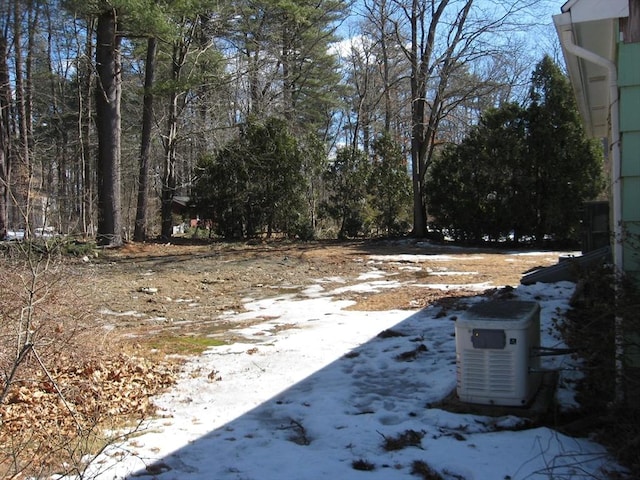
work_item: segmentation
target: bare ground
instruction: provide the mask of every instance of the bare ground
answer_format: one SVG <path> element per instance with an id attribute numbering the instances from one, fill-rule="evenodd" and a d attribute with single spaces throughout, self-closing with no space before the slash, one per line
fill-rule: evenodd
<path id="1" fill-rule="evenodd" d="M 363 282 L 357 277 L 375 269 L 387 272 L 385 279 L 400 283 L 400 288 L 383 289 L 378 293 L 345 292 L 341 297 L 356 302 L 352 309 L 364 310 L 415 309 L 454 296 L 476 295 L 478 290 L 465 289 L 446 291 L 425 286 L 432 284 L 461 285 L 487 283 L 495 287 L 518 285 L 523 273 L 534 268 L 558 262 L 558 252 L 549 252 L 543 255 L 514 255 L 508 250 L 463 249 L 403 241 L 306 242 L 192 243 L 184 241 L 170 244 L 129 244 L 121 249 L 105 252 L 83 269 L 82 282 L 92 282 L 93 288 L 92 310 L 112 322 L 121 333 L 137 336 L 171 332 L 178 335 L 223 335 L 228 325 L 218 317 L 224 312 L 243 310 L 243 298 L 257 299 L 295 293 L 322 279 L 325 290 Z M 417 258 L 406 257 L 394 262 L 381 262 L 377 256 L 418 254 Z M 445 255 L 452 258 L 444 262 L 438 255 Z"/>
<path id="2" fill-rule="evenodd" d="M 480 291 L 467 287 L 445 290 L 435 286 L 480 284 L 482 288 L 517 286 L 524 271 L 558 262 L 558 251 L 535 255 L 517 255 L 505 250 L 464 249 L 404 241 L 302 242 L 218 242 L 196 243 L 184 239 L 168 243 L 128 244 L 122 248 L 102 251 L 82 259 L 63 256 L 62 262 L 34 263 L 0 255 L 0 267 L 4 273 L 0 295 L 0 369 L 6 381 L 0 385 L 5 399 L 0 405 L 0 478 L 41 477 L 56 472 L 80 472 L 86 458 L 114 439 L 104 434 L 124 425 L 135 424 L 155 411 L 149 398 L 173 384 L 183 355 L 166 354 L 195 354 L 216 343 L 238 341 L 227 312 L 243 312 L 245 300 L 299 294 L 307 287 L 320 284 L 327 291 L 373 280 L 383 287 L 374 292 L 344 289 L 339 298 L 353 300 L 351 309 L 383 311 L 393 309 L 418 309 L 437 302 L 445 308 L 461 296 L 478 295 Z M 30 324 L 35 342 L 25 344 L 24 356 L 13 380 L 6 380 L 16 361 L 16 329 L 18 322 L 24 330 L 24 312 L 33 312 Z M 375 270 L 375 278 L 365 279 Z"/>

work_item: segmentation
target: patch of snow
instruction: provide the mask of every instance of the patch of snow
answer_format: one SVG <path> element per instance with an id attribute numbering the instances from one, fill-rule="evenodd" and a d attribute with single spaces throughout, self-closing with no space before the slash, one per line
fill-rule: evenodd
<path id="1" fill-rule="evenodd" d="M 359 280 L 367 280 L 383 278 L 387 275 L 386 274 L 383 270 L 374 269 L 374 270 L 362 274 L 356 279 Z"/>
<path id="2" fill-rule="evenodd" d="M 291 295 L 247 302 L 243 313 L 226 312 L 224 318 L 238 321 L 237 334 L 251 337 L 251 341 L 211 348 L 187 364 L 176 386 L 153 400 L 162 415 L 146 422 L 133 438 L 107 447 L 89 466 L 84 478 L 116 480 L 150 475 L 161 480 L 316 480 L 322 478 L 388 480 L 410 479 L 413 462 L 424 462 L 447 478 L 523 480 L 557 478 L 577 480 L 603 477 L 602 470 L 620 468 L 602 446 L 588 439 L 571 438 L 546 427 L 527 429 L 527 420 L 513 415 L 494 418 L 466 413 L 454 413 L 430 406 L 448 396 L 456 386 L 455 319 L 471 304 L 486 300 L 486 296 L 470 297 L 448 310 L 448 318 L 441 318 L 438 306 L 411 311 L 365 312 L 344 309 L 354 303 L 331 298 L 342 289 L 324 293 L 320 285 L 310 285 L 304 292 L 309 296 L 325 294 L 314 299 Z M 516 299 L 537 301 L 541 307 L 542 346 L 564 347 L 554 325 L 567 307 L 575 284 L 561 282 L 554 284 L 521 285 L 512 291 Z M 561 408 L 572 408 L 572 381 L 564 375 L 574 367 L 570 358 L 543 357 L 544 368 L 562 369 L 557 399 Z M 422 436 L 419 446 L 386 452 L 382 440 L 410 431 Z M 463 285 L 423 285 L 443 289 L 489 289 L 490 283 Z M 369 282 L 349 288 L 371 291 L 396 282 Z M 366 461 L 375 468 L 367 473 L 353 469 L 353 462 Z M 265 319 L 245 328 L 239 321 Z M 377 335 L 391 329 L 396 335 Z M 281 324 L 296 328 L 278 329 Z"/>
<path id="3" fill-rule="evenodd" d="M 416 284 L 413 286 L 428 288 L 436 290 L 448 291 L 463 290 L 468 290 L 481 292 L 491 288 L 496 287 L 490 282 L 480 282 L 482 283 L 460 284 Z"/>
<path id="4" fill-rule="evenodd" d="M 140 313 L 134 310 L 122 312 L 116 312 L 106 308 L 103 308 L 98 311 L 99 314 L 118 317 L 128 316 L 135 317 L 142 317 L 145 315 L 142 313 Z"/>
<path id="5" fill-rule="evenodd" d="M 364 283 L 342 287 L 335 289 L 330 292 L 333 294 L 339 294 L 347 292 L 357 292 L 361 293 L 372 292 L 377 292 L 383 289 L 392 289 L 397 288 L 401 286 L 401 282 L 381 280 L 383 281 L 377 281 Z"/>

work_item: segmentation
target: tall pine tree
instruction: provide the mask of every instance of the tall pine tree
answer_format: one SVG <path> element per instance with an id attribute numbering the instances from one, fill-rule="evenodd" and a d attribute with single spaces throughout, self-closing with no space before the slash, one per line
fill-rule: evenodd
<path id="1" fill-rule="evenodd" d="M 527 110 L 527 158 L 529 162 L 529 173 L 533 181 L 531 201 L 535 209 L 534 213 L 535 223 L 533 232 L 538 244 L 543 241 L 545 234 L 551 233 L 560 238 L 576 236 L 582 201 L 593 198 L 601 192 L 603 187 L 601 146 L 597 142 L 586 137 L 579 115 L 570 83 L 559 67 L 549 56 L 545 56 L 537 65 L 532 75 L 529 97 L 530 104 Z"/>

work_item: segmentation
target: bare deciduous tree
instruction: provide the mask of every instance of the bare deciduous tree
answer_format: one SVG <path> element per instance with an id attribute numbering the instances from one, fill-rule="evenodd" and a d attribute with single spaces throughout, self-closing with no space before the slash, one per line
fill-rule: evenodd
<path id="1" fill-rule="evenodd" d="M 6 237 L 8 225 L 8 214 L 10 174 L 10 166 L 9 162 L 10 156 L 10 118 L 9 113 L 11 93 L 10 91 L 9 76 L 7 61 L 7 39 L 3 33 L 0 37 L 0 241 Z"/>
<path id="2" fill-rule="evenodd" d="M 145 77 L 141 141 L 138 192 L 138 196 L 134 236 L 134 240 L 139 241 L 144 241 L 147 235 L 146 231 L 149 188 L 149 179 L 151 135 L 153 124 L 153 94 L 152 90 L 154 82 L 157 45 L 157 37 L 149 37 L 147 44 L 147 53 L 145 65 Z"/>

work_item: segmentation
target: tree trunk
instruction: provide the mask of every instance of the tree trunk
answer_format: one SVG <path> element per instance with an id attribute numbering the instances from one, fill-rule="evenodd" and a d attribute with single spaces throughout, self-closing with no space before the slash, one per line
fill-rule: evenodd
<path id="1" fill-rule="evenodd" d="M 245 52 L 247 63 L 247 71 L 249 95 L 249 102 L 246 116 L 248 117 L 252 115 L 257 117 L 261 116 L 263 109 L 263 96 L 260 87 L 260 58 L 262 54 L 259 43 L 244 39 L 247 44 Z"/>
<path id="2" fill-rule="evenodd" d="M 27 22 L 27 46 L 25 63 L 24 94 L 24 111 L 26 127 L 24 132 L 26 145 L 25 149 L 28 160 L 27 172 L 29 172 L 28 187 L 28 193 L 29 197 L 33 197 L 32 190 L 34 160 L 36 160 L 34 153 L 34 123 L 33 119 L 34 103 L 33 69 L 36 53 L 36 34 L 40 29 L 39 21 L 40 13 L 40 7 L 39 2 L 30 1 L 25 2 L 28 9 Z M 48 193 L 45 189 L 40 196 L 40 204 L 35 209 L 32 204 L 32 200 L 27 201 L 31 206 L 29 224 L 36 227 L 46 227 L 49 212 L 48 203 L 49 205 Z"/>
<path id="3" fill-rule="evenodd" d="M 411 44 L 409 56 L 411 62 L 412 128 L 411 150 L 414 199 L 414 219 L 413 236 L 424 237 L 427 233 L 427 208 L 424 188 L 427 170 L 435 152 L 436 133 L 443 115 L 443 97 L 448 84 L 453 66 L 458 62 L 461 54 L 457 49 L 464 41 L 465 25 L 474 0 L 466 0 L 461 3 L 455 22 L 442 28 L 448 28 L 447 36 L 448 40 L 447 48 L 435 58 L 434 52 L 437 32 L 442 17 L 451 0 L 443 0 L 431 3 L 427 28 L 425 32 L 425 5 L 419 0 L 413 0 L 411 12 Z M 438 84 L 435 90 L 435 97 L 431 102 L 427 103 L 428 83 L 438 66 Z M 482 27 L 477 32 L 484 31 Z"/>
<path id="4" fill-rule="evenodd" d="M 23 64 L 21 44 L 22 40 L 21 4 L 20 0 L 14 0 L 14 41 L 15 47 L 14 52 L 15 68 L 14 72 L 15 88 L 15 99 L 17 118 L 17 134 L 14 154 L 16 161 L 12 166 L 14 183 L 11 193 L 15 200 L 15 214 L 14 218 L 25 230 L 25 237 L 28 238 L 32 232 L 32 226 L 29 218 L 31 213 L 30 202 L 30 195 L 32 172 L 28 139 L 28 114 L 26 94 L 23 71 Z"/>
<path id="5" fill-rule="evenodd" d="M 52 8 L 44 6 L 43 11 L 47 34 L 47 45 L 46 66 L 48 74 L 47 78 L 50 102 L 50 110 L 55 120 L 48 125 L 48 129 L 51 134 L 53 156 L 37 154 L 38 161 L 41 170 L 40 181 L 46 208 L 42 226 L 53 226 L 59 232 L 71 232 L 78 223 L 78 203 L 82 198 L 74 188 L 77 174 L 77 160 L 78 155 L 70 154 L 70 142 L 74 140 L 73 133 L 61 119 L 65 117 L 66 100 L 65 95 L 65 87 L 54 67 L 57 52 L 55 42 L 54 24 L 56 20 L 52 17 Z M 31 90 L 37 100 L 39 92 Z M 35 43 L 33 39 L 30 44 Z M 32 31 L 37 33 L 36 29 Z"/>
<path id="6" fill-rule="evenodd" d="M 81 184 L 78 189 L 82 192 L 81 212 L 82 220 L 82 230 L 85 235 L 92 235 L 94 231 L 93 205 L 94 187 L 94 171 L 91 160 L 91 131 L 92 101 L 93 97 L 91 94 L 93 85 L 94 73 L 90 60 L 93 56 L 93 45 L 91 40 L 95 26 L 95 20 L 89 20 L 87 26 L 84 61 L 79 64 L 83 66 L 80 72 L 82 80 L 78 82 L 78 102 L 79 107 L 78 134 L 80 141 L 80 177 Z"/>
<path id="7" fill-rule="evenodd" d="M 116 10 L 103 11 L 98 17 L 96 43 L 96 68 L 98 75 L 98 82 L 96 90 L 96 121 L 98 137 L 98 222 L 97 241 L 99 245 L 113 247 L 122 245 L 122 220 L 120 188 L 121 138 L 121 114 L 120 110 L 121 90 L 120 39 L 117 35 Z"/>
<path id="8" fill-rule="evenodd" d="M 176 162 L 178 107 L 178 99 L 177 84 L 180 79 L 182 67 L 186 53 L 186 46 L 184 50 L 178 45 L 174 45 L 172 69 L 172 80 L 174 86 L 170 94 L 165 151 L 165 159 L 164 166 L 161 199 L 161 236 L 165 239 L 171 238 L 173 231 L 172 208 L 173 198 L 175 194 L 177 185 L 176 172 Z"/>
<path id="9" fill-rule="evenodd" d="M 7 53 L 7 40 L 4 34 L 0 37 L 0 241 L 6 237 L 8 225 L 8 203 L 9 205 L 10 166 L 9 162 L 10 156 L 10 120 L 9 116 L 11 93 L 9 86 L 9 73 Z"/>
<path id="10" fill-rule="evenodd" d="M 418 40 L 418 30 L 423 27 L 424 15 L 418 0 L 413 0 L 411 18 L 411 44 L 410 51 L 411 73 L 411 117 L 412 125 L 411 148 L 413 195 L 413 236 L 418 238 L 425 237 L 427 225 L 422 178 L 423 160 L 421 153 L 424 148 L 425 135 L 424 130 L 424 122 L 426 98 L 426 77 L 425 66 L 429 59 Z"/>
<path id="11" fill-rule="evenodd" d="M 294 107 L 293 102 L 293 91 L 294 87 L 291 72 L 291 59 L 293 48 L 291 34 L 287 25 L 287 16 L 285 12 L 284 17 L 284 22 L 282 34 L 282 56 L 281 60 L 282 78 L 282 82 L 283 88 L 282 92 L 283 100 L 283 116 L 288 122 L 293 120 Z"/>
<path id="12" fill-rule="evenodd" d="M 387 37 L 383 28 L 381 35 L 382 64 L 383 68 L 384 107 L 384 132 L 389 133 L 391 129 L 392 110 L 391 105 L 390 65 L 389 62 L 389 56 L 387 44 Z"/>
<path id="13" fill-rule="evenodd" d="M 140 160 L 136 219 L 134 233 L 134 240 L 140 242 L 144 241 L 147 235 L 146 230 L 148 203 L 149 152 L 150 151 L 151 135 L 153 115 L 153 96 L 152 89 L 154 81 L 155 65 L 157 45 L 157 40 L 154 36 L 148 39 L 145 69 L 145 80 L 143 106 L 143 111 Z"/>

